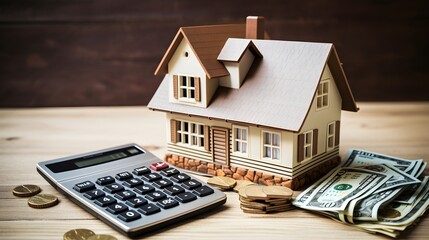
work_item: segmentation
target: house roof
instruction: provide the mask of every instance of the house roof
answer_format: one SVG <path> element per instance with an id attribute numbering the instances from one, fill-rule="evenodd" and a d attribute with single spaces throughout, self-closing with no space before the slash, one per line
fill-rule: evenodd
<path id="1" fill-rule="evenodd" d="M 244 54 L 246 49 L 248 49 L 256 56 L 262 57 L 262 55 L 250 39 L 241 39 L 229 38 L 226 42 L 221 51 L 217 59 L 221 61 L 224 61 L 239 62 L 241 58 Z"/>
<path id="2" fill-rule="evenodd" d="M 227 76 L 230 74 L 229 73 L 223 64 L 218 61 L 217 58 L 220 52 L 228 38 L 245 38 L 246 24 L 229 24 L 227 25 L 215 25 L 205 26 L 181 27 L 177 33 L 173 41 L 162 59 L 155 72 L 155 75 L 162 74 L 166 74 L 168 71 L 168 63 L 182 40 L 182 39 L 186 39 L 208 77 L 209 78 L 213 78 Z"/>
<path id="3" fill-rule="evenodd" d="M 251 40 L 263 57 L 255 60 L 249 72 L 243 85 L 238 89 L 219 87 L 208 108 L 202 108 L 179 104 L 170 103 L 168 96 L 168 74 L 164 79 L 150 102 L 148 106 L 152 109 L 186 114 L 265 126 L 296 132 L 299 132 L 305 120 L 316 92 L 325 64 L 329 66 L 342 98 L 342 110 L 354 111 L 358 110 L 333 44 L 327 43 L 317 43 L 269 40 Z M 248 39 L 233 40 L 234 44 L 238 41 L 243 41 L 244 46 Z M 237 54 L 224 53 L 229 57 L 236 58 Z"/>

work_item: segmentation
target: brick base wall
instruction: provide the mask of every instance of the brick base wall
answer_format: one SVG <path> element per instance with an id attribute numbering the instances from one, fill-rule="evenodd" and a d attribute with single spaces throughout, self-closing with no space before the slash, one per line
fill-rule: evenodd
<path id="1" fill-rule="evenodd" d="M 208 174 L 216 176 L 224 176 L 231 177 L 237 180 L 247 180 L 264 185 L 276 185 L 285 186 L 290 188 L 296 190 L 310 184 L 324 175 L 339 164 L 340 160 L 339 155 L 311 169 L 305 173 L 293 179 L 287 177 L 270 174 L 255 170 L 238 167 L 232 167 L 189 158 L 172 154 L 165 154 L 165 161 L 177 167 L 189 170 Z"/>

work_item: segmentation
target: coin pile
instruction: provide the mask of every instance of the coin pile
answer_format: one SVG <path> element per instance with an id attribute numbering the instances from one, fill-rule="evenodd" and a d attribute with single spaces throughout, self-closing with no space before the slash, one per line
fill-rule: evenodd
<path id="1" fill-rule="evenodd" d="M 30 197 L 27 202 L 30 207 L 35 208 L 46 208 L 51 207 L 57 204 L 59 199 L 55 196 L 50 194 L 39 194 L 41 191 L 40 187 L 36 185 L 26 184 L 24 185 L 20 185 L 14 188 L 12 192 L 15 196 L 20 197 Z"/>
<path id="2" fill-rule="evenodd" d="M 117 238 L 113 236 L 105 234 L 96 234 L 92 231 L 88 229 L 72 229 L 64 234 L 63 236 L 63 240 L 117 240 Z"/>
<path id="3" fill-rule="evenodd" d="M 293 191 L 287 187 L 279 186 L 269 186 L 251 185 L 247 185 L 249 186 L 242 187 L 239 191 L 240 208 L 242 209 L 244 213 L 248 213 L 263 214 L 270 213 L 287 211 L 294 208 L 291 203 L 291 200 L 293 195 Z"/>
<path id="4" fill-rule="evenodd" d="M 245 213 L 256 213 L 261 214 L 286 211 L 292 209 L 291 200 L 293 195 L 293 191 L 287 187 L 277 186 L 262 186 L 247 180 L 238 180 L 228 177 L 215 176 L 209 179 L 206 183 L 223 191 L 232 190 L 239 193 L 240 207 Z"/>

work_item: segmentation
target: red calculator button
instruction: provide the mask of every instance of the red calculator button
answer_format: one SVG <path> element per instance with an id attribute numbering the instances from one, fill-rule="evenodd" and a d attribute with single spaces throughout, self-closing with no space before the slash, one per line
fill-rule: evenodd
<path id="1" fill-rule="evenodd" d="M 150 167 L 152 170 L 159 171 L 163 169 L 167 168 L 170 166 L 167 163 L 163 162 L 156 162 L 158 163 L 154 163 L 150 165 Z"/>

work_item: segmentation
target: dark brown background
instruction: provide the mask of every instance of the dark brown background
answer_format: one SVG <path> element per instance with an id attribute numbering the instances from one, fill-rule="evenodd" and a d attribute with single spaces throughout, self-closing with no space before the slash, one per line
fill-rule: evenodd
<path id="1" fill-rule="evenodd" d="M 428 1 L 323 1 L 319 0 L 283 1 L 234 1 L 230 0 L 192 1 L 177 0 L 171 1 L 149 0 L 134 1 L 88 0 L 71 1 L 67 0 L 55 1 L 42 0 L 0 1 L 0 107 L 115 105 L 146 105 L 162 79 L 153 75 L 154 70 L 180 26 L 232 23 L 244 23 L 246 15 L 261 15 L 266 17 L 266 28 L 272 39 L 333 42 L 337 49 L 356 99 L 360 101 L 428 101 L 429 75 L 428 61 L 429 51 L 427 34 L 429 23 Z"/>

